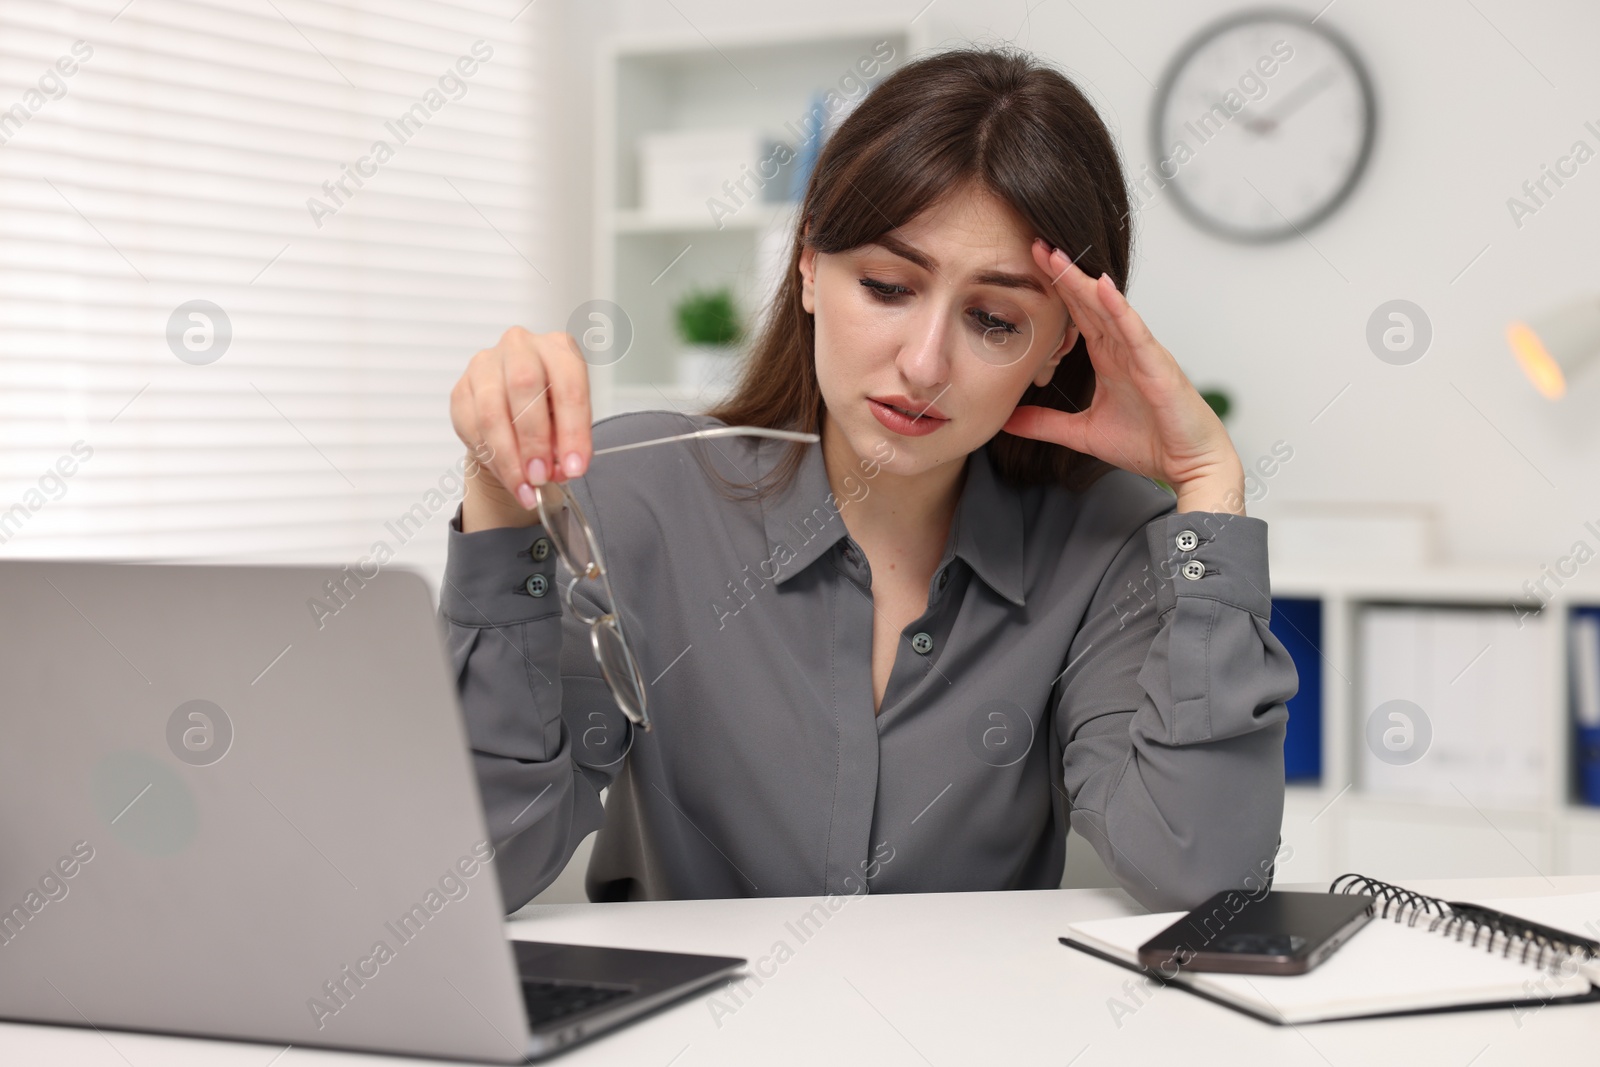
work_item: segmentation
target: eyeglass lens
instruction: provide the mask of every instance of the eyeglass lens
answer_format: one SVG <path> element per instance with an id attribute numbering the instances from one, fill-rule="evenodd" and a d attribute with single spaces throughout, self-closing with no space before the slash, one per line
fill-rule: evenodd
<path id="1" fill-rule="evenodd" d="M 609 617 L 602 620 L 594 631 L 595 652 L 603 673 L 616 699 L 630 717 L 639 720 L 643 719 L 645 702 L 641 679 L 628 648 L 614 619 Z"/>
<path id="2" fill-rule="evenodd" d="M 586 577 L 590 564 L 594 562 L 588 539 L 585 535 L 583 525 L 579 518 L 575 499 L 565 490 L 551 482 L 542 488 L 550 508 L 559 507 L 546 529 L 546 533 L 557 553 L 567 564 L 576 577 Z"/>

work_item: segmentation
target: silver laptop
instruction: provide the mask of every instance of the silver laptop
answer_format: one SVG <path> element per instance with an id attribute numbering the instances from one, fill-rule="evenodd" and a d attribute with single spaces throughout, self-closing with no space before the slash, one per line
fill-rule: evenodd
<path id="1" fill-rule="evenodd" d="M 732 975 L 744 959 L 512 941 L 505 935 L 502 901 L 454 683 L 428 587 L 416 571 L 392 566 L 360 581 L 329 567 L 0 560 L 0 1018 L 514 1063 L 548 1054 Z"/>

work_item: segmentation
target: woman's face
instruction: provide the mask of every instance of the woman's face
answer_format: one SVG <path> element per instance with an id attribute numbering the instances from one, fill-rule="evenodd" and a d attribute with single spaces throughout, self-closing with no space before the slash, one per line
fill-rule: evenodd
<path id="1" fill-rule="evenodd" d="M 963 457 L 989 441 L 1005 423 L 1030 383 L 1045 384 L 1079 336 L 1049 276 L 1036 265 L 1030 247 L 1035 235 L 1016 211 L 988 192 L 962 190 L 936 203 L 910 222 L 857 249 L 831 255 L 804 248 L 800 259 L 803 307 L 814 316 L 816 369 L 826 409 L 825 417 L 858 457 L 882 457 L 881 441 L 894 447 L 886 470 L 910 476 Z M 885 409 L 874 397 L 924 416 L 912 422 Z"/>

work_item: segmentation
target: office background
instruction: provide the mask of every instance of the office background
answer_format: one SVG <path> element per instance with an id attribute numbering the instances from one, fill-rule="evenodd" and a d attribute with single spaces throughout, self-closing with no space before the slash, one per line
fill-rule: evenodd
<path id="1" fill-rule="evenodd" d="M 1204 26 L 1251 4 L 1083 0 L 1004 4 L 959 0 L 861 5 L 819 0 L 800 8 L 707 0 L 499 3 L 117 0 L 65 3 L 8 0 L 0 17 L 0 554 L 323 562 L 331 572 L 393 560 L 440 580 L 462 449 L 448 426 L 447 393 L 469 357 L 514 322 L 538 331 L 570 329 L 575 311 L 628 279 L 627 249 L 670 246 L 678 231 L 615 216 L 633 162 L 615 148 L 636 116 L 606 41 L 619 36 L 644 70 L 730 61 L 724 52 L 830 40 L 840 56 L 887 27 L 912 46 L 1013 41 L 1057 63 L 1086 89 L 1119 139 L 1131 176 L 1150 163 L 1151 107 L 1166 64 Z M 1296 848 L 1285 874 L 1308 881 L 1359 861 L 1388 877 L 1600 871 L 1600 824 L 1583 804 L 1568 611 L 1599 603 L 1597 570 L 1574 546 L 1600 550 L 1599 367 L 1575 376 L 1559 402 L 1539 396 L 1507 351 L 1506 324 L 1600 292 L 1600 159 L 1587 158 L 1537 202 L 1523 189 L 1600 128 L 1600 9 L 1583 3 L 1441 0 L 1398 5 L 1339 0 L 1294 6 L 1351 41 L 1371 78 L 1378 112 L 1372 154 L 1350 197 L 1327 220 L 1289 241 L 1241 246 L 1198 230 L 1163 192 L 1139 203 L 1131 300 L 1198 385 L 1230 393 L 1229 429 L 1245 462 L 1282 454 L 1249 506 L 1273 525 L 1274 591 L 1311 603 L 1318 633 L 1298 632 L 1320 674 L 1315 775 L 1295 785 L 1284 834 Z M 1418 793 L 1374 763 L 1364 724 L 1385 692 L 1361 654 L 1380 601 L 1504 609 L 1538 582 L 1562 594 L 1543 631 L 1486 632 L 1484 650 L 1399 689 L 1437 687 L 1435 768 L 1451 740 L 1449 702 L 1482 680 L 1462 671 L 1499 669 L 1505 743 L 1531 739 L 1530 792 L 1505 797 L 1457 785 Z M 1422 308 L 1433 334 L 1425 355 L 1402 365 L 1378 359 L 1365 336 L 1374 311 L 1394 299 Z M 1094 883 L 1093 855 L 1075 841 L 1068 881 Z M 597 414 L 649 398 L 638 388 L 601 391 Z M 582 852 L 549 898 L 580 891 Z M 773 104 L 772 131 L 799 112 L 788 99 Z"/>

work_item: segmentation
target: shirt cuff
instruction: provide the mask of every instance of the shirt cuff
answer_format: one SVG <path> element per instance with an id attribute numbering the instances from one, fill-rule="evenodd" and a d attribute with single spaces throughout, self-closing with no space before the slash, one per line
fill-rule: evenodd
<path id="1" fill-rule="evenodd" d="M 1217 600 L 1269 620 L 1271 612 L 1267 533 L 1267 524 L 1263 519 L 1224 512 L 1169 512 L 1147 523 L 1146 534 L 1151 557 L 1161 579 L 1155 584 L 1158 618 L 1176 605 L 1177 596 L 1191 596 Z"/>
<path id="2" fill-rule="evenodd" d="M 540 524 L 524 527 L 496 527 L 465 534 L 461 528 L 461 504 L 447 524 L 447 559 L 440 591 L 440 610 L 448 620 L 467 626 L 501 626 L 531 621 L 560 614 L 560 596 L 556 586 L 556 554 Z"/>

